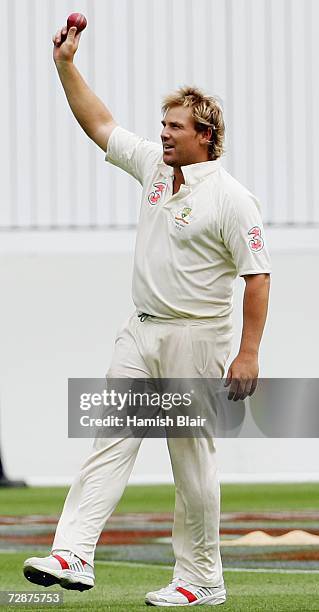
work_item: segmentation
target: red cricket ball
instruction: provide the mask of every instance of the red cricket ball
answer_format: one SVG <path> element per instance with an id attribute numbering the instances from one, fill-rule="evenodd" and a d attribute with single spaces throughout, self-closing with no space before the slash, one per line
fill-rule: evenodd
<path id="1" fill-rule="evenodd" d="M 67 30 L 68 30 L 72 27 L 76 27 L 78 32 L 80 32 L 86 28 L 87 24 L 87 20 L 85 16 L 83 14 L 79 13 L 73 13 L 71 14 L 70 14 L 67 20 Z"/>
<path id="2" fill-rule="evenodd" d="M 82 31 L 86 28 L 87 24 L 87 20 L 85 16 L 83 14 L 79 13 L 73 13 L 71 14 L 70 14 L 67 20 L 67 30 L 68 32 L 71 27 L 75 27 L 77 28 L 77 32 L 81 32 Z M 66 40 L 67 36 L 68 35 L 64 34 L 61 37 L 61 44 Z"/>

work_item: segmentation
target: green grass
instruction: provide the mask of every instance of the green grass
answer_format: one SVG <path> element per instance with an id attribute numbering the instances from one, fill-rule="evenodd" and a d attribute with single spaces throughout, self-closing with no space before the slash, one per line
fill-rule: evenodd
<path id="1" fill-rule="evenodd" d="M 84 593 L 70 592 L 54 587 L 48 590 L 30 584 L 23 577 L 21 568 L 26 554 L 4 551 L 0 556 L 0 590 L 33 591 L 49 592 L 56 590 L 64 594 L 64 604 L 53 608 L 69 611 L 97 612 L 101 610 L 113 612 L 127 611 L 136 612 L 148 609 L 144 606 L 144 594 L 151 589 L 159 588 L 167 583 L 171 577 L 171 571 L 164 567 L 151 565 L 142 566 L 114 563 L 96 562 L 96 587 Z M 235 573 L 225 570 L 225 576 L 228 595 L 227 603 L 220 609 L 226 612 L 303 612 L 319 611 L 319 575 L 309 573 L 299 574 L 259 573 L 245 572 Z M 222 511 L 317 510 L 319 503 L 319 486 L 315 484 L 253 484 L 249 485 L 222 485 Z M 67 492 L 66 488 L 30 488 L 24 489 L 9 490 L 0 489 L 0 514 L 18 515 L 33 514 L 59 514 Z M 147 512 L 172 511 L 174 503 L 174 487 L 162 486 L 128 486 L 116 512 Z M 35 605 L 30 607 L 19 606 L 20 611 L 33 609 L 43 612 L 47 608 Z M 13 610 L 8 606 L 1 606 L 0 610 Z"/>
<path id="2" fill-rule="evenodd" d="M 318 510 L 319 502 L 319 483 L 279 483 L 277 484 L 226 484 L 222 486 L 222 509 L 225 512 L 238 511 L 273 511 L 296 510 Z"/>
<path id="3" fill-rule="evenodd" d="M 319 506 L 319 483 L 304 483 L 300 484 L 226 484 L 222 486 L 222 508 L 223 512 L 242 511 L 248 511 L 317 510 Z M 0 514 L 18 515 L 33 514 L 42 514 L 53 515 L 60 514 L 68 488 L 31 487 L 24 489 L 0 489 Z M 150 486 L 128 486 L 116 512 L 120 513 L 131 512 L 168 512 L 173 511 L 174 503 L 174 487 L 170 485 L 154 485 Z"/>
<path id="4" fill-rule="evenodd" d="M 2 565 L 0 583 L 1 590 L 32 591 L 47 592 L 58 591 L 64 594 L 64 604 L 50 608 L 68 611 L 76 610 L 86 612 L 96 612 L 101 610 L 113 612 L 127 611 L 134 612 L 139 612 L 148 610 L 144 604 L 144 595 L 148 590 L 159 588 L 168 582 L 171 576 L 171 571 L 167 569 L 153 566 L 148 567 L 126 566 L 97 563 L 96 570 L 97 583 L 95 589 L 82 593 L 65 591 L 56 586 L 46 589 L 32 585 L 24 579 L 21 569 L 25 555 L 14 553 L 0 556 L 0 563 L 5 556 L 5 561 Z M 312 574 L 274 574 L 236 573 L 226 572 L 225 576 L 228 593 L 227 603 L 220 609 L 226 612 L 295 612 L 319 610 L 319 598 L 318 575 Z M 20 610 L 40 609 L 38 607 L 18 606 Z M 3 606 L 0 610 L 13 610 L 8 606 Z M 200 609 L 212 609 L 204 606 Z"/>

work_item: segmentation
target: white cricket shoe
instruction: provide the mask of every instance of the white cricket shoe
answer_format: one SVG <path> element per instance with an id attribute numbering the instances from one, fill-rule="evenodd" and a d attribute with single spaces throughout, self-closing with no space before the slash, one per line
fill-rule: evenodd
<path id="1" fill-rule="evenodd" d="M 24 563 L 23 571 L 24 575 L 30 582 L 47 587 L 57 584 L 66 589 L 83 591 L 94 587 L 94 574 L 93 567 L 69 551 L 53 551 L 51 555 L 43 558 L 39 557 L 28 558 Z"/>
<path id="2" fill-rule="evenodd" d="M 145 599 L 145 604 L 150 605 L 163 607 L 176 606 L 215 605 L 223 604 L 226 600 L 226 591 L 223 585 L 216 587 L 202 587 L 191 584 L 181 579 L 175 578 L 168 586 L 156 591 L 147 593 Z"/>

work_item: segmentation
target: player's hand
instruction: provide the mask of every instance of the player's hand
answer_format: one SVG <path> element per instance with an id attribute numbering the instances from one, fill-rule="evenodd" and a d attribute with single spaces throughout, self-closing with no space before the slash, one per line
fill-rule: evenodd
<path id="1" fill-rule="evenodd" d="M 81 32 L 77 33 L 77 27 L 71 27 L 67 33 L 67 28 L 63 27 L 62 29 L 58 30 L 52 39 L 54 44 L 53 53 L 53 57 L 55 62 L 72 62 L 78 47 L 80 38 L 81 36 Z M 66 34 L 67 34 L 66 38 L 63 43 L 62 41 Z"/>
<path id="2" fill-rule="evenodd" d="M 245 399 L 247 396 L 251 396 L 256 391 L 259 369 L 257 355 L 249 353 L 242 353 L 240 352 L 230 365 L 224 386 L 226 387 L 230 387 L 228 397 L 228 399 L 236 401 Z"/>

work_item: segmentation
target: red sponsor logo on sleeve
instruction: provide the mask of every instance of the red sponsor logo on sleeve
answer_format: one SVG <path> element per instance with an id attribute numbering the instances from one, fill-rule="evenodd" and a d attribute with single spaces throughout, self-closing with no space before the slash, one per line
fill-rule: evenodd
<path id="1" fill-rule="evenodd" d="M 264 241 L 262 237 L 262 235 L 261 228 L 258 226 L 254 226 L 248 231 L 248 235 L 253 237 L 249 240 L 249 245 L 250 249 L 254 252 L 257 252 L 263 249 L 264 245 Z"/>

